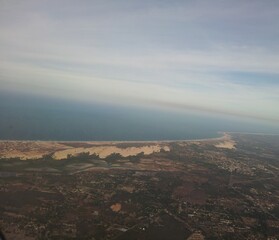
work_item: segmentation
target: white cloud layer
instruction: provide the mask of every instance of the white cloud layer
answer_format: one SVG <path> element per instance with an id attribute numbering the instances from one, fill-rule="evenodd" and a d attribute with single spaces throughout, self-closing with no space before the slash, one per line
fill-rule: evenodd
<path id="1" fill-rule="evenodd" d="M 143 105 L 150 104 L 160 106 L 196 109 L 250 116 L 279 121 L 279 47 L 277 46 L 279 34 L 279 1 L 224 1 L 220 0 L 210 1 L 175 1 L 171 4 L 163 1 L 78 1 L 45 1 L 18 1 L 12 0 L 0 2 L 0 87 L 5 91 L 17 91 L 58 98 L 64 98 L 90 102 L 99 101 L 103 102 L 139 104 Z"/>

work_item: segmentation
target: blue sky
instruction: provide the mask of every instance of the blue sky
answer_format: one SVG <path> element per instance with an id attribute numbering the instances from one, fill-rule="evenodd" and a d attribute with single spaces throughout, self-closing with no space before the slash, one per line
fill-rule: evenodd
<path id="1" fill-rule="evenodd" d="M 279 123 L 279 1 L 274 0 L 239 0 L 229 1 L 223 0 L 201 1 L 154 1 L 114 0 L 108 1 L 38 0 L 3 0 L 0 4 L 0 87 L 2 91 L 23 93 L 90 103 L 100 102 L 124 105 L 137 105 L 161 108 L 194 109 L 273 120 Z"/>

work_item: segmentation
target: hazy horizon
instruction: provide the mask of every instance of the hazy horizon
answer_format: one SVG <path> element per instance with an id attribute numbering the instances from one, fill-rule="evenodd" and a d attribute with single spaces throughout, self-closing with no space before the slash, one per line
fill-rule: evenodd
<path id="1" fill-rule="evenodd" d="M 37 1 L 33 0 L 21 1 L 12 0 L 0 2 L 0 75 L 1 115 L 0 138 L 9 137 L 23 139 L 100 139 L 114 140 L 125 139 L 182 139 L 212 137 L 224 129 L 228 131 L 278 132 L 279 126 L 279 27 L 279 1 L 256 1 L 229 1 L 217 0 L 209 1 L 118 1 L 74 1 L 70 0 L 46 1 Z M 72 130 L 76 135 L 67 133 Z"/>
<path id="2" fill-rule="evenodd" d="M 41 96 L 51 99 L 62 99 L 76 102 L 114 104 L 144 107 L 157 109 L 164 108 L 186 110 L 193 109 L 215 113 L 222 113 L 268 120 L 279 123 L 279 113 L 277 109 L 279 104 L 279 49 L 278 45 L 279 29 L 279 1 L 252 1 L 171 1 L 100 1 L 42 1 L 28 0 L 26 1 L 2 1 L 0 11 L 0 81 L 1 91 Z"/>

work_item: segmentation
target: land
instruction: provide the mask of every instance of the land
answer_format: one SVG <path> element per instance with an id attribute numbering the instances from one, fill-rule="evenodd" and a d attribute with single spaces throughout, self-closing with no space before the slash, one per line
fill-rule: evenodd
<path id="1" fill-rule="evenodd" d="M 133 142 L 52 142 L 30 141 L 0 141 L 0 227 L 8 239 L 113 239 L 117 240 L 134 239 L 178 239 L 279 239 L 279 136 L 233 133 L 229 133 L 220 138 L 197 141 Z"/>

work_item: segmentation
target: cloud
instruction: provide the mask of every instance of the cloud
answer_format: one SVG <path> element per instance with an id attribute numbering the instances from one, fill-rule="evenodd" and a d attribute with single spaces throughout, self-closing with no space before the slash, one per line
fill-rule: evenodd
<path id="1" fill-rule="evenodd" d="M 15 65 L 1 64 L 1 71 L 7 81 L 2 83 L 2 87 L 17 89 L 29 92 L 55 97 L 74 99 L 80 101 L 93 101 L 114 102 L 125 103 L 128 99 L 131 104 L 142 104 L 154 102 L 155 105 L 177 106 L 180 110 L 184 105 L 185 108 L 193 108 L 219 112 L 256 116 L 265 115 L 265 118 L 275 119 L 279 118 L 278 114 L 275 110 L 279 94 L 278 88 L 271 86 L 266 86 L 262 88 L 253 87 L 235 83 L 223 81 L 217 78 L 210 81 L 202 81 L 207 75 L 194 79 L 194 74 L 190 80 L 183 81 L 184 87 L 173 86 L 167 82 L 163 83 L 159 82 L 144 81 L 133 81 L 114 78 L 103 78 L 97 77 L 89 73 L 81 73 L 81 71 L 63 70 L 56 70 L 32 65 L 24 64 Z M 22 78 L 22 76 L 29 76 L 29 79 Z M 269 99 L 267 96 L 265 92 L 268 92 Z M 271 95 L 275 98 L 270 100 Z M 194 83 L 198 87 L 193 87 Z M 246 109 L 249 109 L 248 114 Z"/>
<path id="2" fill-rule="evenodd" d="M 182 108 L 190 108 L 279 120 L 279 113 L 275 110 L 279 103 L 279 49 L 277 45 L 279 14 L 278 2 L 272 0 L 268 3 L 261 1 L 235 1 L 231 2 L 219 0 L 211 1 L 175 1 L 171 4 L 164 1 L 116 1 L 83 1 L 78 3 L 74 1 L 29 1 L 24 2 L 12 1 L 3 2 L 0 11 L 0 83 L 1 89 L 27 92 L 31 94 L 42 94 L 50 97 L 71 98 L 80 101 L 96 101 L 141 104 Z M 251 76 L 248 81 L 244 81 L 247 75 Z M 272 81 L 265 80 L 272 75 Z"/>

